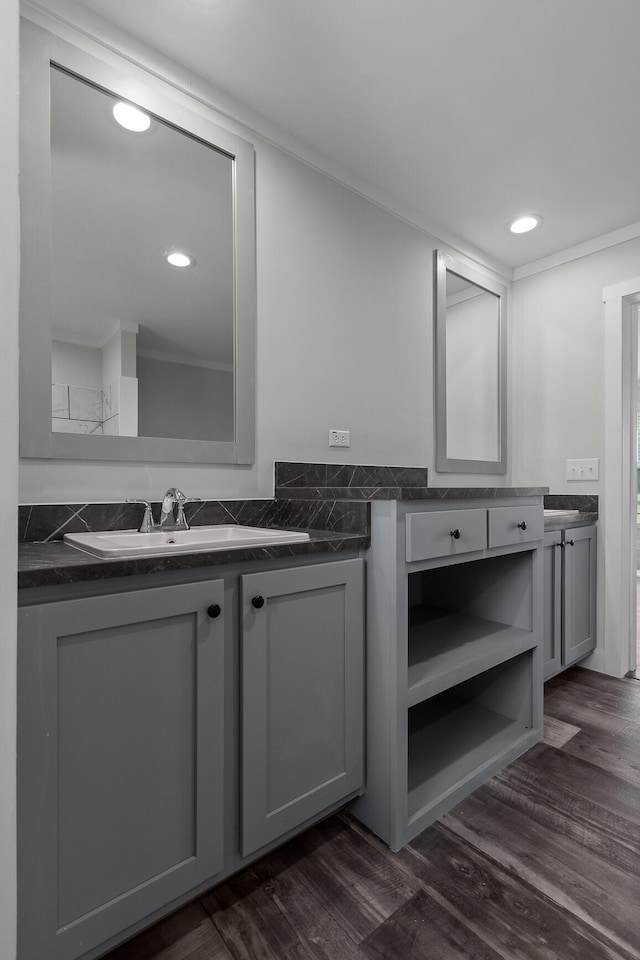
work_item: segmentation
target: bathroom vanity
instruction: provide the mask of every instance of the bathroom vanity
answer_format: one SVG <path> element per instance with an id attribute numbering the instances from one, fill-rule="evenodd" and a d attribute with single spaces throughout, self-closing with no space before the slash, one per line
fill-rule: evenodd
<path id="1" fill-rule="evenodd" d="M 19 664 L 19 960 L 91 960 L 348 802 L 354 814 L 396 851 L 542 736 L 543 489 L 433 489 L 409 471 L 387 477 L 376 468 L 361 468 L 364 485 L 359 487 L 345 468 L 339 469 L 340 498 L 329 499 L 332 479 L 320 465 L 311 465 L 312 490 L 292 464 L 287 499 L 219 504 L 197 506 L 199 522 L 257 522 L 311 528 L 306 542 L 137 559 L 99 560 L 61 543 L 54 523 L 51 529 L 58 542 L 23 544 Z M 88 505 L 85 511 L 69 506 L 68 515 L 80 530 L 109 506 Z M 38 507 L 25 514 L 25 528 L 44 533 Z M 109 528 L 122 528 L 132 515 L 113 506 Z"/>
<path id="2" fill-rule="evenodd" d="M 254 560 L 25 590 L 21 593 L 19 663 L 19 955 L 22 960 L 67 960 L 97 956 L 359 794 L 363 790 L 364 658 L 363 612 L 364 562 L 355 549 L 339 553 Z"/>

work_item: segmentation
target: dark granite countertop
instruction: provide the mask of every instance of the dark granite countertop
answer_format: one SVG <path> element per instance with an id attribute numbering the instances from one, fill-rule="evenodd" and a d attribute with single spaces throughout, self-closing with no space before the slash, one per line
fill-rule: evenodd
<path id="1" fill-rule="evenodd" d="M 332 500 L 432 500 L 455 499 L 496 499 L 501 497 L 510 498 L 530 496 L 544 496 L 548 491 L 548 487 L 429 487 L 415 486 L 401 487 L 397 486 L 379 487 L 319 487 L 305 486 L 297 487 L 287 486 L 277 491 L 276 496 L 285 496 L 290 499 L 309 500 L 319 499 Z"/>
<path id="2" fill-rule="evenodd" d="M 249 561 L 270 560 L 346 550 L 353 550 L 370 545 L 369 536 L 332 531 L 306 530 L 310 537 L 308 541 L 259 547 L 249 547 L 148 558 L 101 560 L 59 541 L 20 543 L 18 551 L 18 588 L 27 588 L 142 575 Z"/>
<path id="3" fill-rule="evenodd" d="M 532 496 L 544 496 L 548 491 L 548 487 L 429 487 L 427 488 L 409 488 L 402 499 L 468 499 L 472 498 L 487 499 L 510 498 Z"/>
<path id="4" fill-rule="evenodd" d="M 187 511 L 190 522 L 197 524 L 236 523 L 307 531 L 310 541 L 136 559 L 101 560 L 62 542 L 63 533 L 136 528 L 141 518 L 141 506 L 128 503 L 26 505 L 19 508 L 18 587 L 29 588 L 202 568 L 224 564 L 270 560 L 359 549 L 370 545 L 370 501 L 375 500 L 429 501 L 513 498 L 546 495 L 547 487 L 426 487 L 426 470 L 419 468 L 346 467 L 317 464 L 276 464 L 277 492 L 273 500 L 204 501 L 190 505 Z M 566 526 L 593 522 L 596 516 L 589 511 L 579 521 L 573 520 Z M 559 507 L 564 505 L 565 498 L 557 498 Z"/>

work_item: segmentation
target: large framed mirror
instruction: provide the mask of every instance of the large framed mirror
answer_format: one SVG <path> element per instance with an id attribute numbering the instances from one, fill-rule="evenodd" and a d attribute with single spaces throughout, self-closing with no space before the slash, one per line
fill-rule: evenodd
<path id="1" fill-rule="evenodd" d="M 507 367 L 506 334 L 507 288 L 465 257 L 440 251 L 434 251 L 435 296 L 435 354 L 436 470 L 440 472 L 504 474 L 507 468 Z"/>
<path id="2" fill-rule="evenodd" d="M 21 455 L 27 457 L 165 462 L 253 463 L 255 443 L 255 217 L 254 150 L 252 144 L 214 123 L 208 110 L 151 75 L 108 53 L 103 60 L 23 19 L 21 98 L 22 276 L 21 281 Z"/>

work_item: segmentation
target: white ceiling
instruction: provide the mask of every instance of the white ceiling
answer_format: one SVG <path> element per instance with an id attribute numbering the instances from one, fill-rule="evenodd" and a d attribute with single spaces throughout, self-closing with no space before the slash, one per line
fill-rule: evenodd
<path id="1" fill-rule="evenodd" d="M 216 106 L 435 235 L 510 272 L 514 269 L 631 225 L 624 235 L 640 235 L 640 58 L 636 55 L 640 32 L 640 0 L 394 0 L 98 0 L 41 0 L 36 4 L 122 49 L 127 44 L 119 29 L 192 72 L 194 90 L 202 80 L 217 89 Z M 504 228 L 508 220 L 526 211 L 543 215 L 544 225 L 531 235 L 513 236 Z"/>

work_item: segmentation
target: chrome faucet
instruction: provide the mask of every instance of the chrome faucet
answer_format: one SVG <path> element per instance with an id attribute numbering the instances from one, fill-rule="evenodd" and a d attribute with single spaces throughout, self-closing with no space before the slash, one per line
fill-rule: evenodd
<path id="1" fill-rule="evenodd" d="M 163 530 L 188 530 L 189 526 L 184 511 L 185 504 L 199 501 L 201 498 L 187 498 L 179 489 L 174 487 L 167 490 L 162 502 L 160 518 L 158 529 Z"/>
<path id="2" fill-rule="evenodd" d="M 146 500 L 128 499 L 127 502 L 144 504 L 145 508 L 139 531 L 143 533 L 162 531 L 189 530 L 189 526 L 184 511 L 185 504 L 200 501 L 202 498 L 188 498 L 176 487 L 168 489 L 162 501 L 160 519 L 157 524 L 153 517 L 152 507 L 150 502 Z"/>

